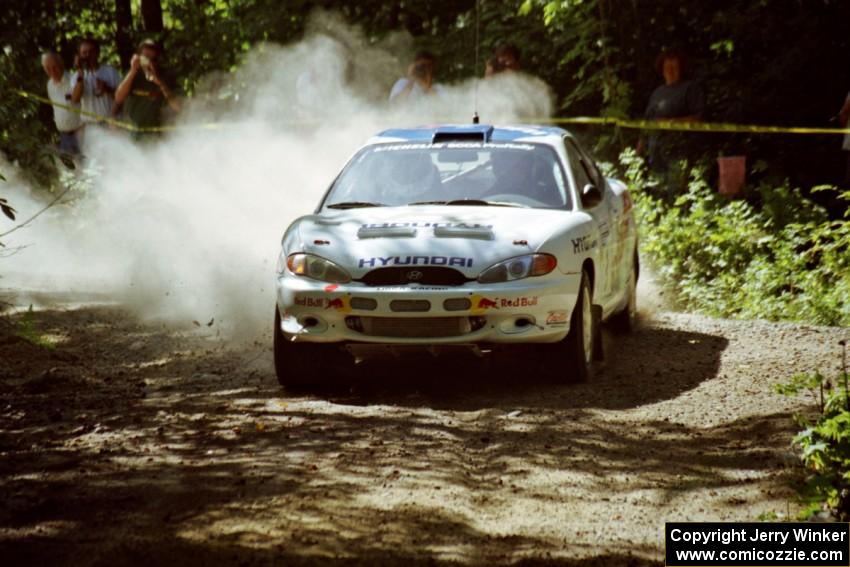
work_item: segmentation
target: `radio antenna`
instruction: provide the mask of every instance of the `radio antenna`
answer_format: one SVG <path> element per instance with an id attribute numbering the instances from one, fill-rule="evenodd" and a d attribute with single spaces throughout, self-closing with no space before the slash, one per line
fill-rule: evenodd
<path id="1" fill-rule="evenodd" d="M 480 40 L 479 36 L 480 22 L 479 18 L 480 6 L 480 0 L 476 0 L 475 7 L 475 53 L 474 72 L 475 76 L 474 83 L 474 111 L 472 120 L 473 124 L 479 124 L 480 120 L 478 112 L 478 98 L 479 76 L 479 50 Z"/>

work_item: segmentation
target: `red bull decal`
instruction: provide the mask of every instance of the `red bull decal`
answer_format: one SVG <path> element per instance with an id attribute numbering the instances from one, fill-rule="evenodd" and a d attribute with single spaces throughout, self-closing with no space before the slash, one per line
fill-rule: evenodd
<path id="1" fill-rule="evenodd" d="M 538 305 L 539 298 L 537 296 L 508 298 L 490 298 L 478 295 L 474 295 L 470 298 L 472 303 L 472 311 L 479 313 L 494 309 L 505 309 L 514 308 L 533 307 Z"/>
<path id="2" fill-rule="evenodd" d="M 347 297 L 328 298 L 320 297 L 303 297 L 297 296 L 294 300 L 295 305 L 302 307 L 329 310 L 331 309 L 339 311 L 348 312 L 350 308 Z"/>
<path id="3" fill-rule="evenodd" d="M 522 297 L 510 299 L 500 299 L 500 307 L 504 308 L 515 307 L 532 307 L 538 305 L 538 297 Z"/>

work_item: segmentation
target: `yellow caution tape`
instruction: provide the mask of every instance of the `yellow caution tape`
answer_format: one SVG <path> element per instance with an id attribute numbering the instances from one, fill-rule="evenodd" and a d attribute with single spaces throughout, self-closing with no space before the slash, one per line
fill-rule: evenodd
<path id="1" fill-rule="evenodd" d="M 794 127 L 770 126 L 746 124 L 699 122 L 692 122 L 656 120 L 633 120 L 604 117 L 565 117 L 560 118 L 536 119 L 534 123 L 563 124 L 589 124 L 610 125 L 627 129 L 679 131 L 702 132 L 751 133 L 808 134 L 850 134 L 850 128 Z"/>
<path id="2" fill-rule="evenodd" d="M 850 128 L 796 127 L 771 126 L 746 124 L 652 120 L 633 120 L 608 117 L 556 117 L 554 118 L 535 118 L 523 119 L 524 123 L 552 124 L 605 125 L 628 129 L 697 132 L 777 134 L 792 134 L 845 135 L 850 134 Z M 93 118 L 97 121 L 134 132 L 164 132 L 182 129 L 201 129 L 210 130 L 225 127 L 220 123 L 208 123 L 183 126 L 138 127 L 131 123 L 103 116 L 68 105 L 54 102 L 44 97 L 21 90 L 16 90 L 17 95 Z M 311 122 L 293 122 L 289 125 L 307 125 Z"/>
<path id="3" fill-rule="evenodd" d="M 33 100 L 67 110 L 68 111 L 92 118 L 99 122 L 134 132 L 144 133 L 153 132 L 165 132 L 179 129 L 173 126 L 147 127 L 139 127 L 131 123 L 104 116 L 73 106 L 55 102 L 47 98 L 26 91 L 16 90 L 15 92 L 20 96 L 24 98 Z M 224 125 L 217 123 L 203 123 L 179 128 L 180 129 L 219 129 Z"/>

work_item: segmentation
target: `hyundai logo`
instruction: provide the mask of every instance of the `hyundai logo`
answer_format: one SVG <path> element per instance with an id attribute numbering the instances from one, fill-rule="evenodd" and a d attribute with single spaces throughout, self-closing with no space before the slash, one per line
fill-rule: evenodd
<path id="1" fill-rule="evenodd" d="M 412 270 L 408 272 L 407 272 L 406 276 L 409 281 L 417 281 L 422 279 L 424 275 L 422 271 L 416 270 Z"/>

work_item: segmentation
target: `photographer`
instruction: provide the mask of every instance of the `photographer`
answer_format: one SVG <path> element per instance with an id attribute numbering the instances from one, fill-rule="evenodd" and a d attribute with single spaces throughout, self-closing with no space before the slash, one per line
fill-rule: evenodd
<path id="1" fill-rule="evenodd" d="M 99 117 L 110 118 L 115 89 L 120 81 L 120 75 L 114 67 L 106 64 L 99 64 L 100 49 L 97 41 L 87 37 L 79 45 L 74 63 L 75 71 L 71 78 L 71 86 L 72 90 L 71 101 L 74 105 L 79 104 L 84 113 L 81 118 L 83 125 L 100 122 Z"/>
<path id="2" fill-rule="evenodd" d="M 389 97 L 390 102 L 408 99 L 417 99 L 427 96 L 442 94 L 442 86 L 433 82 L 436 65 L 436 57 L 428 51 L 420 51 L 415 55 L 413 63 L 409 66 L 407 77 L 402 77 L 393 85 Z"/>
<path id="3" fill-rule="evenodd" d="M 485 79 L 505 72 L 517 72 L 521 70 L 520 61 L 521 53 L 518 47 L 510 43 L 500 44 L 493 52 L 493 55 L 487 60 L 485 68 Z"/>
<path id="4" fill-rule="evenodd" d="M 180 103 L 173 91 L 173 82 L 165 76 L 161 68 L 162 58 L 162 49 L 153 41 L 148 39 L 141 42 L 136 53 L 132 58 L 130 70 L 116 90 L 115 101 L 115 112 L 124 104 L 127 117 L 137 128 L 160 128 L 164 120 L 164 112 L 168 109 L 176 113 L 180 111 Z"/>

